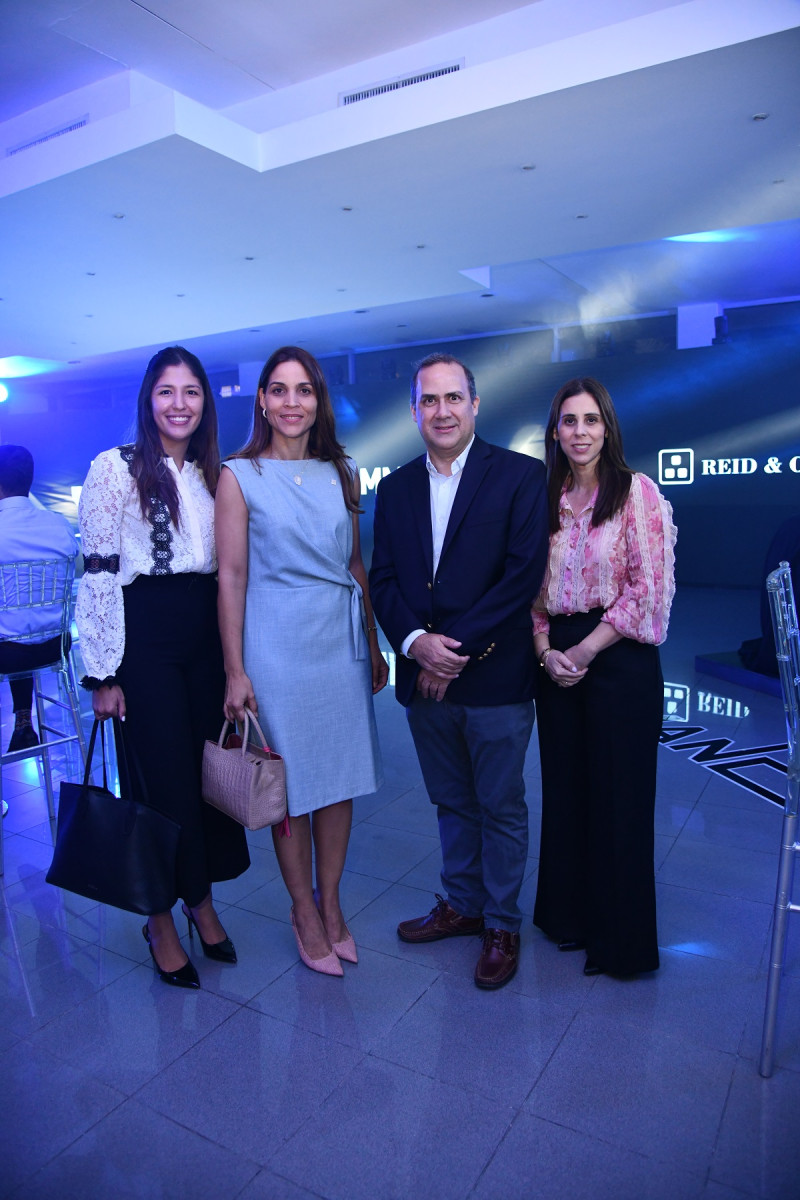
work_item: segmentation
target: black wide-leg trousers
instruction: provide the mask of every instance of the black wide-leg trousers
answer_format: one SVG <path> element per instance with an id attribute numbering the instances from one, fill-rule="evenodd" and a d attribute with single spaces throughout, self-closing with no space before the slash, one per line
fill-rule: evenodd
<path id="1" fill-rule="evenodd" d="M 201 769 L 204 740 L 218 738 L 222 727 L 225 680 L 216 609 L 217 586 L 214 575 L 179 574 L 158 576 L 140 576 L 123 589 L 125 612 L 125 651 L 117 676 L 125 696 L 127 714 L 124 726 L 125 745 L 138 761 L 147 795 L 138 797 L 181 825 L 176 866 L 176 896 L 195 907 L 208 895 L 212 882 L 239 876 L 250 864 L 244 828 L 201 800 Z"/>
<path id="2" fill-rule="evenodd" d="M 542 683 L 537 710 L 542 778 L 542 816 L 540 858 L 534 923 L 555 940 L 585 941 L 589 959 L 611 973 L 624 975 L 655 970 L 658 966 L 654 869 L 654 814 L 657 755 L 663 708 L 663 681 L 657 647 L 623 639 L 598 654 L 581 683 L 561 689 L 547 677 Z M 602 609 L 590 613 L 551 618 L 550 645 L 562 652 L 577 644 L 599 623 Z"/>

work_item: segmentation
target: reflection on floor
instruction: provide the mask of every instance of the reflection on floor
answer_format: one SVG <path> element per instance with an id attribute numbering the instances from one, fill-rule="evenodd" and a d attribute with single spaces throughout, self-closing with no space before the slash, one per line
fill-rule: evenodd
<path id="1" fill-rule="evenodd" d="M 679 595 L 664 659 L 670 739 L 661 751 L 656 840 L 662 968 L 655 976 L 626 982 L 582 976 L 582 955 L 561 954 L 526 921 L 519 974 L 501 993 L 480 993 L 470 980 L 479 945 L 470 938 L 413 948 L 397 941 L 396 922 L 426 912 L 439 885 L 437 832 L 400 707 L 388 691 L 376 702 L 387 774 L 381 794 L 358 800 L 344 889 L 345 914 L 359 947 L 360 963 L 339 980 L 315 975 L 298 962 L 269 832 L 252 835 L 253 867 L 243 878 L 216 889 L 224 922 L 240 953 L 234 969 L 195 957 L 204 987 L 194 994 L 167 988 L 154 977 L 137 918 L 59 892 L 44 883 L 52 836 L 32 765 L 7 772 L 6 865 L 0 923 L 4 998 L 0 1018 L 0 1194 L 18 1197 L 127 1197 L 378 1200 L 382 1197 L 659 1200 L 758 1197 L 780 1200 L 800 1194 L 800 1141 L 795 1134 L 800 1085 L 800 916 L 790 935 L 773 1078 L 765 1082 L 756 1071 L 782 810 L 767 797 L 784 795 L 783 715 L 779 700 L 695 674 L 694 655 L 728 649 L 755 632 L 758 608 L 755 594 L 686 589 Z M 538 751 L 531 746 L 528 769 L 533 854 L 538 844 Z M 532 913 L 537 861 L 531 857 L 523 908 Z M 8 737 L 8 696 L 3 694 L 3 745 Z"/>

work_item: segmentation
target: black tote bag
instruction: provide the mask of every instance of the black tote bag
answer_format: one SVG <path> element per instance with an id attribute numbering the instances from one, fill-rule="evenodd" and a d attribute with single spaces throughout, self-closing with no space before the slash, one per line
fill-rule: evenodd
<path id="1" fill-rule="evenodd" d="M 176 855 L 180 826 L 154 809 L 134 800 L 122 725 L 114 718 L 121 797 L 108 788 L 103 723 L 95 720 L 91 735 L 83 783 L 61 782 L 55 850 L 46 881 L 58 887 L 115 907 L 143 915 L 165 912 L 171 909 L 176 900 Z M 99 724 L 103 762 L 103 787 L 96 786 L 88 781 Z"/>

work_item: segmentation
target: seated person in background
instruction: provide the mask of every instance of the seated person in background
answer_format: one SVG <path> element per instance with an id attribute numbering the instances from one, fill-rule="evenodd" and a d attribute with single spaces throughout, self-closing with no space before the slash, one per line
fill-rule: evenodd
<path id="1" fill-rule="evenodd" d="M 25 447 L 0 444 L 0 564 L 75 557 L 78 549 L 75 535 L 65 517 L 36 506 L 29 497 L 34 469 L 33 457 Z M 0 673 L 31 671 L 59 658 L 60 642 L 58 637 L 45 640 L 36 640 L 37 630 L 51 629 L 60 616 L 61 607 L 60 603 L 53 606 L 0 614 Z M 33 678 L 29 676 L 9 682 L 16 722 L 8 747 L 9 753 L 37 746 L 39 739 L 31 721 Z"/>

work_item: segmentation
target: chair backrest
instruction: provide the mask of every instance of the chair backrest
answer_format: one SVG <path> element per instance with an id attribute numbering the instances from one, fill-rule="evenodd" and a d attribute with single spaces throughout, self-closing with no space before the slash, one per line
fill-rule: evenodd
<path id="1" fill-rule="evenodd" d="M 788 775 L 790 785 L 787 789 L 786 812 L 792 814 L 797 813 L 800 772 L 800 635 L 790 567 L 787 562 L 782 562 L 778 569 L 769 574 L 766 584 L 770 605 L 784 705 L 789 749 Z"/>
<path id="2" fill-rule="evenodd" d="M 62 637 L 62 654 L 67 651 L 66 639 L 69 633 L 72 615 L 72 594 L 75 566 L 75 557 L 63 557 L 0 563 L 0 613 L 15 614 L 30 613 L 30 627 L 27 632 L 15 633 L 13 640 L 22 643 L 41 642 L 58 636 Z"/>

